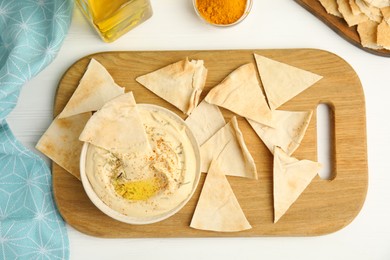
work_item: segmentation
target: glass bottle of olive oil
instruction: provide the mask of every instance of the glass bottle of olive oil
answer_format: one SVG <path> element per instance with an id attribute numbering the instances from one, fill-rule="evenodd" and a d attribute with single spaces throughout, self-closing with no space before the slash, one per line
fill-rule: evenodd
<path id="1" fill-rule="evenodd" d="M 86 17 L 95 28 L 103 40 L 107 42 L 111 42 L 114 41 L 127 32 L 143 22 L 152 16 L 153 11 L 149 0 L 77 0 L 76 2 Z"/>

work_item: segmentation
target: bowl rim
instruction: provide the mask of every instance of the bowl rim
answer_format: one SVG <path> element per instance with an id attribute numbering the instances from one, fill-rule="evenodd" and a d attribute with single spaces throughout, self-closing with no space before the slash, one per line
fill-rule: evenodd
<path id="1" fill-rule="evenodd" d="M 200 163 L 201 165 L 200 154 L 200 147 L 194 135 L 191 130 L 182 118 L 172 111 L 160 106 L 152 104 L 141 103 L 136 105 L 139 107 L 149 109 L 155 109 L 163 111 L 186 126 L 186 133 L 190 140 L 195 154 L 196 166 L 195 177 L 192 190 L 185 200 L 170 210 L 159 215 L 144 218 L 125 215 L 113 209 L 103 202 L 95 192 L 86 174 L 85 165 L 86 167 L 86 159 L 87 151 L 90 145 L 89 143 L 85 142 L 82 147 L 80 157 L 80 177 L 84 190 L 91 201 L 99 210 L 108 216 L 123 223 L 141 225 L 146 224 L 150 224 L 162 221 L 172 216 L 181 210 L 193 196 L 198 186 L 201 174 Z"/>
<path id="2" fill-rule="evenodd" d="M 252 8 L 253 2 L 253 0 L 246 0 L 246 5 L 245 10 L 241 17 L 239 19 L 232 23 L 228 24 L 221 24 L 213 23 L 205 19 L 200 13 L 197 7 L 197 0 L 192 0 L 194 11 L 195 9 L 195 12 L 200 19 L 207 24 L 210 25 L 217 27 L 225 28 L 233 26 L 238 24 L 242 22 L 249 14 Z"/>

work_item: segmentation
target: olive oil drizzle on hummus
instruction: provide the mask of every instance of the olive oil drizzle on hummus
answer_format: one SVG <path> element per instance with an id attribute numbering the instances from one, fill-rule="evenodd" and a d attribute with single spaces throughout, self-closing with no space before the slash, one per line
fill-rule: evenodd
<path id="1" fill-rule="evenodd" d="M 122 182 L 118 179 L 113 181 L 113 184 L 117 193 L 124 198 L 130 200 L 146 200 L 153 196 L 161 189 L 162 183 L 160 178 L 154 177 L 149 179 L 136 181 L 132 181 Z"/>
<path id="2" fill-rule="evenodd" d="M 159 192 L 168 188 L 168 178 L 173 178 L 173 181 L 171 185 L 181 185 L 182 176 L 176 177 L 178 176 L 172 177 L 176 169 L 183 170 L 183 162 L 180 162 L 180 168 L 178 168 L 179 160 L 177 154 L 183 154 L 183 148 L 181 144 L 174 149 L 170 146 L 166 144 L 162 134 L 158 133 L 155 128 L 151 127 L 145 126 L 147 132 L 154 144 L 153 154 L 143 159 L 146 163 L 149 169 L 146 173 L 140 174 L 137 180 L 128 179 L 124 173 L 120 171 L 113 175 L 112 183 L 117 193 L 125 199 L 130 200 L 146 200 L 158 194 Z M 153 176 L 151 177 L 146 177 L 151 171 Z"/>

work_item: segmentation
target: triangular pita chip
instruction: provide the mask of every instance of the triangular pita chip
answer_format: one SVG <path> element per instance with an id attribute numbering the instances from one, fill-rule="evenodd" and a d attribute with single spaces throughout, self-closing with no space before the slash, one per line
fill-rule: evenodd
<path id="1" fill-rule="evenodd" d="M 384 20 L 378 25 L 377 30 L 377 44 L 381 46 L 386 49 L 390 50 L 390 25 Z"/>
<path id="2" fill-rule="evenodd" d="M 279 146 L 289 155 L 293 154 L 293 153 L 299 146 L 304 136 L 311 119 L 313 111 L 291 111 L 273 110 L 273 119 L 275 123 L 275 127 L 274 128 L 263 125 L 253 121 L 249 119 L 247 119 L 250 124 L 255 131 L 258 136 L 259 136 L 272 154 L 274 151 L 274 146 Z"/>
<path id="3" fill-rule="evenodd" d="M 185 121 L 188 126 L 191 130 L 197 140 L 199 145 L 201 145 L 217 132 L 221 128 L 226 124 L 223 116 L 218 106 L 210 104 L 203 100 L 193 111 L 189 117 Z"/>
<path id="4" fill-rule="evenodd" d="M 79 162 L 81 150 L 83 143 L 78 138 L 88 120 L 89 120 L 92 114 L 91 112 L 88 112 L 61 119 L 57 117 L 55 118 L 49 127 L 42 136 L 36 145 L 36 149 L 40 151 L 47 156 L 53 161 L 80 180 Z"/>
<path id="5" fill-rule="evenodd" d="M 105 68 L 98 62 L 94 59 L 91 59 L 86 71 L 83 76 L 78 86 L 58 118 L 63 118 L 82 113 L 96 111 L 102 107 L 109 100 L 124 93 L 124 89 L 116 84 L 111 76 Z"/>
<path id="6" fill-rule="evenodd" d="M 274 195 L 274 223 L 276 223 L 286 212 L 306 188 L 317 174 L 321 167 L 321 165 L 317 162 L 306 160 L 299 160 L 289 156 L 279 147 L 275 147 L 274 156 L 274 162 L 273 179 L 274 187 L 273 191 Z"/>
<path id="7" fill-rule="evenodd" d="M 219 163 L 213 162 L 208 173 L 203 187 L 193 216 L 190 225 L 190 227 L 197 229 L 221 232 L 236 232 L 252 228 L 245 216 L 233 191 Z"/>
<path id="8" fill-rule="evenodd" d="M 150 73 L 136 78 L 136 81 L 143 85 L 157 95 L 175 106 L 186 114 L 189 115 L 198 104 L 200 95 L 205 85 L 207 74 L 207 70 L 204 66 L 203 60 L 195 60 L 189 61 L 187 58 Z"/>
<path id="9" fill-rule="evenodd" d="M 328 13 L 338 17 L 342 17 L 342 15 L 338 10 L 337 0 L 319 0 L 319 1 L 323 7 L 324 7 L 327 12 Z"/>
<path id="10" fill-rule="evenodd" d="M 209 92 L 205 99 L 208 103 L 220 106 L 232 111 L 237 114 L 244 117 L 249 118 L 257 122 L 267 125 L 271 125 L 271 112 L 267 104 L 264 96 L 262 92 L 259 80 L 257 78 L 257 72 L 255 67 L 252 63 L 248 63 L 239 67 L 231 73 L 219 84 L 212 89 Z"/>
<path id="11" fill-rule="evenodd" d="M 212 160 L 220 161 L 221 169 L 226 175 L 251 178 L 257 179 L 257 175 L 256 166 L 250 153 L 246 146 L 243 136 L 238 126 L 236 117 L 233 117 L 229 123 L 222 128 L 213 136 L 202 145 L 200 150 L 201 158 L 201 172 L 208 172 Z"/>
<path id="12" fill-rule="evenodd" d="M 322 78 L 322 76 L 276 61 L 256 54 L 254 54 L 259 72 L 261 80 L 263 84 L 270 108 L 273 110 L 277 108 L 311 86 Z"/>
<path id="13" fill-rule="evenodd" d="M 144 126 L 138 112 L 135 100 L 132 92 L 129 92 L 113 99 L 104 105 L 100 110 L 95 113 L 87 123 L 79 138 L 82 141 L 87 142 L 116 154 L 126 154 L 136 152 L 138 153 L 143 152 L 147 153 L 151 150 L 147 137 Z"/>

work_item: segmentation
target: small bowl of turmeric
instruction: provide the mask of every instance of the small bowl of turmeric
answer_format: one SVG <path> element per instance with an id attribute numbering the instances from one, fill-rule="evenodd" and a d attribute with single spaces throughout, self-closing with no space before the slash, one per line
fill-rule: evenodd
<path id="1" fill-rule="evenodd" d="M 235 25 L 239 23 L 246 18 L 250 11 L 252 6 L 253 0 L 193 0 L 193 5 L 198 16 L 207 23 L 213 25 L 221 27 L 227 27 Z"/>

